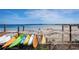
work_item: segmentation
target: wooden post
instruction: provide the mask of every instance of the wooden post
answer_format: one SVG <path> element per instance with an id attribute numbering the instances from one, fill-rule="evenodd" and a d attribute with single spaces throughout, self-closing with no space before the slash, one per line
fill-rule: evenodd
<path id="1" fill-rule="evenodd" d="M 70 32 L 69 37 L 70 35 L 70 42 L 69 49 L 71 49 L 72 37 L 71 33 L 72 29 L 71 31 L 71 25 L 69 25 Z"/>
<path id="2" fill-rule="evenodd" d="M 6 32 L 6 25 L 4 23 L 4 32 Z"/>
<path id="3" fill-rule="evenodd" d="M 72 29 L 71 31 L 71 24 L 70 26 L 70 42 L 72 42 L 72 38 L 71 33 Z"/>
<path id="4" fill-rule="evenodd" d="M 24 32 L 24 28 L 25 28 L 23 24 L 23 30 Z"/>
<path id="5" fill-rule="evenodd" d="M 63 35 L 64 28 L 64 25 L 62 25 L 62 43 L 63 41 L 63 37 L 64 33 Z"/>
<path id="6" fill-rule="evenodd" d="M 19 34 L 19 25 L 17 29 L 18 29 L 17 33 L 18 31 L 18 36 Z"/>

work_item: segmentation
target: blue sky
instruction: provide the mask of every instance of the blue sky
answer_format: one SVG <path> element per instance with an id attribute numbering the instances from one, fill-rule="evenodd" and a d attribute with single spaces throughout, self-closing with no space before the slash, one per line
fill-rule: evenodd
<path id="1" fill-rule="evenodd" d="M 0 24 L 79 24 L 79 10 L 77 9 L 0 9 Z"/>

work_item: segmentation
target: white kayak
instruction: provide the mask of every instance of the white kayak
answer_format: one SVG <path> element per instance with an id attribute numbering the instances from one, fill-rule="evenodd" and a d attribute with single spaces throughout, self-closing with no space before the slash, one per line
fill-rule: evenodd
<path id="1" fill-rule="evenodd" d="M 8 36 L 4 38 L 0 43 L 1 44 L 2 44 L 8 41 L 13 37 L 10 36 Z"/>
<path id="2" fill-rule="evenodd" d="M 2 35 L 4 36 L 0 37 L 0 42 L 4 40 L 2 39 L 4 39 L 8 36 L 6 35 Z"/>
<path id="3" fill-rule="evenodd" d="M 12 36 L 12 38 L 15 34 L 16 36 L 16 33 L 10 33 L 5 35 L 10 36 Z"/>
<path id="4" fill-rule="evenodd" d="M 35 34 L 32 34 L 28 43 L 28 45 L 31 45 L 33 43 L 34 35 Z"/>
<path id="5" fill-rule="evenodd" d="M 0 45 L 1 45 L 10 40 L 15 34 L 6 34 L 1 37 L 0 38 Z"/>

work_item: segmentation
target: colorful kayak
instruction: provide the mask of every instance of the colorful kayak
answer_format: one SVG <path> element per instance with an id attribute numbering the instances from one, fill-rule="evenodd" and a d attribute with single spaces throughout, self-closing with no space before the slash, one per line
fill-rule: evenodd
<path id="1" fill-rule="evenodd" d="M 5 48 L 11 44 L 17 39 L 18 35 L 19 34 L 17 34 L 13 36 L 10 40 L 5 43 L 2 47 Z"/>
<path id="2" fill-rule="evenodd" d="M 2 33 L 0 33 L 0 37 L 8 33 L 4 32 Z"/>
<path id="3" fill-rule="evenodd" d="M 23 36 L 22 40 L 20 44 L 23 44 L 26 38 L 25 34 L 24 37 Z"/>
<path id="4" fill-rule="evenodd" d="M 41 44 L 46 44 L 46 39 L 43 33 Z"/>
<path id="5" fill-rule="evenodd" d="M 28 43 L 28 45 L 31 45 L 33 43 L 34 35 L 35 34 L 32 34 Z"/>
<path id="6" fill-rule="evenodd" d="M 0 42 L 2 42 L 4 38 L 5 39 L 7 36 L 8 35 L 4 35 L 0 37 Z"/>
<path id="7" fill-rule="evenodd" d="M 21 41 L 24 35 L 25 34 L 20 34 L 20 36 L 7 48 L 11 48 L 19 44 Z"/>
<path id="8" fill-rule="evenodd" d="M 38 44 L 38 40 L 37 35 L 35 35 L 33 41 L 33 47 L 36 48 L 37 48 Z"/>
<path id="9" fill-rule="evenodd" d="M 0 37 L 0 45 L 4 44 L 1 42 L 5 41 L 5 39 L 9 36 L 6 35 L 2 35 L 4 36 Z"/>
<path id="10" fill-rule="evenodd" d="M 29 40 L 30 40 L 30 35 L 27 35 L 27 36 L 23 44 L 26 45 L 27 45 Z"/>
<path id="11" fill-rule="evenodd" d="M 4 38 L 0 43 L 1 44 L 3 44 L 10 40 L 12 37 L 10 36 L 8 36 Z"/>
<path id="12" fill-rule="evenodd" d="M 1 40 L 0 41 L 0 45 L 4 44 L 5 43 L 10 40 L 13 36 L 15 34 L 10 34 L 12 33 L 8 34 L 10 33 L 6 34 L 5 34 L 3 39 Z"/>

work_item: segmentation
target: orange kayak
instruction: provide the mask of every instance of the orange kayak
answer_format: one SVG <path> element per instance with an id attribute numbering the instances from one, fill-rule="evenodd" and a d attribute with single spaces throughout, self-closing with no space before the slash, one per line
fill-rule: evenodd
<path id="1" fill-rule="evenodd" d="M 18 36 L 18 34 L 17 34 L 14 36 L 1 47 L 5 48 L 14 42 Z"/>
<path id="2" fill-rule="evenodd" d="M 37 48 L 38 44 L 38 40 L 37 35 L 35 35 L 33 41 L 33 47 L 36 48 Z"/>

